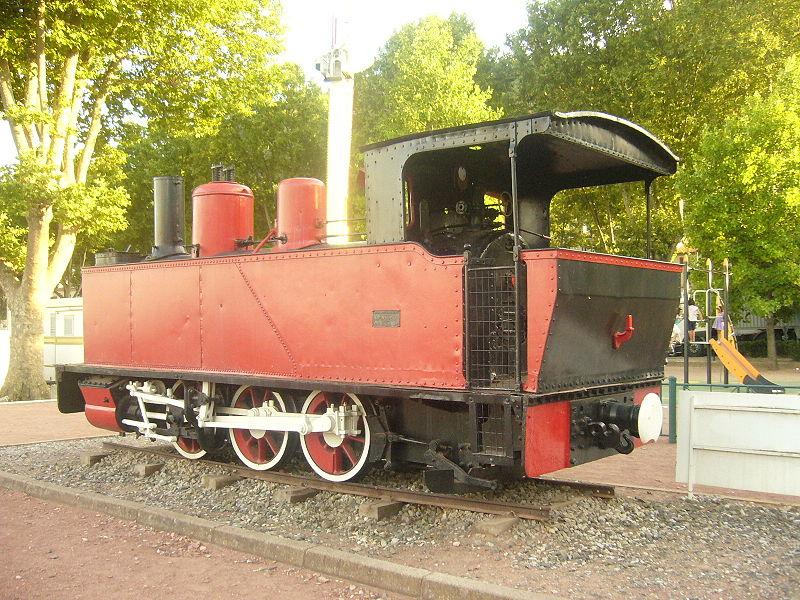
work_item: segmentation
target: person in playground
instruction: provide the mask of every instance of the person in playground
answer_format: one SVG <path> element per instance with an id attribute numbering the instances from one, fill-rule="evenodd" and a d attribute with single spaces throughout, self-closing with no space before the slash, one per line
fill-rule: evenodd
<path id="1" fill-rule="evenodd" d="M 718 303 L 716 309 L 716 313 L 714 322 L 712 326 L 712 331 L 713 333 L 712 338 L 718 340 L 724 338 L 724 307 L 722 303 Z"/>
<path id="2" fill-rule="evenodd" d="M 689 341 L 694 344 L 695 339 L 697 323 L 701 320 L 702 316 L 699 308 L 693 299 L 690 299 L 688 303 L 688 327 Z"/>

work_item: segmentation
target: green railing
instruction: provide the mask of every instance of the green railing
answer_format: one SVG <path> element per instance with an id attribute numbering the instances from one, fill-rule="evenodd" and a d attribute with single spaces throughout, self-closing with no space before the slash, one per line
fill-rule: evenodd
<path id="1" fill-rule="evenodd" d="M 667 387 L 667 392 L 669 412 L 669 431 L 668 435 L 669 443 L 676 443 L 677 439 L 676 420 L 677 422 L 677 390 L 679 386 L 683 390 L 721 391 L 736 393 L 758 393 L 762 387 L 765 393 L 773 393 L 775 385 L 767 386 L 749 385 L 745 384 L 699 383 L 679 384 L 676 377 L 672 376 L 662 383 L 662 398 L 664 395 L 664 387 Z M 800 385 L 779 385 L 789 394 L 800 394 Z"/>

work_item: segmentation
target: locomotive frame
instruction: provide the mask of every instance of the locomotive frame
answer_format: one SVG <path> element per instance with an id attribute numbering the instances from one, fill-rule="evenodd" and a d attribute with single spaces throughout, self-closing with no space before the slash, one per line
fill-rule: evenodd
<path id="1" fill-rule="evenodd" d="M 571 188 L 643 180 L 649 206 L 652 180 L 675 172 L 678 160 L 663 143 L 637 125 L 599 112 L 545 113 L 409 136 L 366 147 L 367 242 L 337 246 L 323 243 L 324 199 L 319 181 L 289 180 L 280 184 L 277 228 L 252 251 L 252 193 L 235 182 L 215 182 L 194 191 L 197 257 L 183 252 L 182 226 L 155 228 L 174 238 L 158 241 L 150 260 L 84 269 L 87 364 L 63 366 L 57 377 L 60 411 L 83 411 L 96 426 L 173 442 L 183 455 L 195 459 L 223 443 L 225 431 L 241 460 L 253 468 L 275 468 L 291 455 L 298 441 L 313 471 L 336 482 L 355 478 L 379 460 L 387 467 L 424 466 L 428 488 L 447 491 L 455 484 L 494 487 L 493 470 L 534 476 L 632 448 L 657 436 L 661 426 L 660 381 L 679 285 L 680 265 L 549 247 L 549 204 L 556 192 Z"/>

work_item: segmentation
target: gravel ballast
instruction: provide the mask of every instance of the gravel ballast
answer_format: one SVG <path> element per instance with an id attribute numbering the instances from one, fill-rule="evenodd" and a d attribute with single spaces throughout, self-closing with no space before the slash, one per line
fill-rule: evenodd
<path id="1" fill-rule="evenodd" d="M 588 496 L 574 490 L 524 482 L 510 485 L 487 498 L 539 505 L 569 501 L 556 511 L 553 522 L 522 521 L 511 530 L 496 537 L 473 532 L 474 523 L 490 517 L 468 512 L 407 505 L 394 517 L 378 523 L 358 514 L 363 498 L 323 492 L 296 505 L 271 501 L 279 485 L 247 479 L 211 493 L 201 485 L 202 474 L 229 474 L 225 465 L 198 464 L 182 459 L 167 460 L 161 470 L 142 480 L 133 473 L 134 464 L 153 462 L 151 454 L 116 452 L 91 467 L 80 464 L 81 452 L 100 450 L 99 439 L 44 443 L 0 448 L 0 469 L 51 483 L 98 492 L 233 525 L 416 566 L 530 590 L 568 595 L 572 598 L 618 598 L 622 593 L 655 598 L 796 598 L 800 585 L 800 508 L 762 505 L 702 496 L 692 500 L 677 496 L 621 497 L 610 500 Z M 366 482 L 421 490 L 420 475 L 376 471 L 368 476 Z M 149 442 L 128 437 L 124 443 L 151 446 Z"/>

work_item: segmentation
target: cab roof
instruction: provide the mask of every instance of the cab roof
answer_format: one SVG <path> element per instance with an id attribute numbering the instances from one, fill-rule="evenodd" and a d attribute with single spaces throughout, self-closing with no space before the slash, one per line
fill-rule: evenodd
<path id="1" fill-rule="evenodd" d="M 413 148 L 413 153 L 454 146 L 454 138 L 464 138 L 464 145 L 513 139 L 515 133 L 518 144 L 544 161 L 539 163 L 550 176 L 560 180 L 561 188 L 654 179 L 659 176 L 675 174 L 679 158 L 657 137 L 640 126 L 619 117 L 595 111 L 576 111 L 572 112 L 544 112 L 407 135 L 362 147 L 365 153 L 395 147 Z M 569 182 L 570 177 L 576 178 L 574 182 Z"/>

